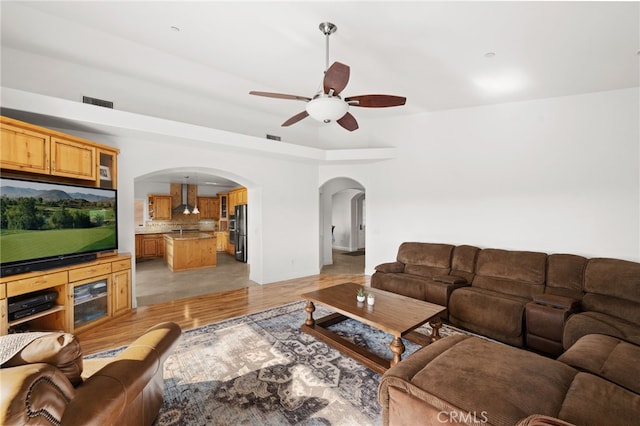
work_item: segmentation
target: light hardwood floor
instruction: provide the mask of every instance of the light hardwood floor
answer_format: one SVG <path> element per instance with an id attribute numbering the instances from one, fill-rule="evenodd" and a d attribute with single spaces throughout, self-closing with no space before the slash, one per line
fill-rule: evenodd
<path id="1" fill-rule="evenodd" d="M 363 285 L 369 285 L 370 278 L 362 273 L 354 274 L 335 273 L 331 272 L 318 275 L 259 286 L 250 287 L 176 300 L 164 303 L 139 307 L 108 322 L 77 334 L 85 355 L 128 344 L 144 333 L 146 329 L 160 322 L 173 321 L 180 325 L 183 330 L 238 316 L 261 311 L 288 303 L 301 300 L 300 294 L 307 292 L 346 282 L 353 282 Z"/>

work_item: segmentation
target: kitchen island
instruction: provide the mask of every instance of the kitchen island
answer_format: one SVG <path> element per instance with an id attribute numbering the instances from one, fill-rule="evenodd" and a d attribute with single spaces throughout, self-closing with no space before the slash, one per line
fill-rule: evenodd
<path id="1" fill-rule="evenodd" d="M 215 267 L 217 263 L 216 244 L 216 237 L 212 234 L 201 232 L 173 232 L 164 234 L 164 256 L 165 262 L 172 272 Z"/>

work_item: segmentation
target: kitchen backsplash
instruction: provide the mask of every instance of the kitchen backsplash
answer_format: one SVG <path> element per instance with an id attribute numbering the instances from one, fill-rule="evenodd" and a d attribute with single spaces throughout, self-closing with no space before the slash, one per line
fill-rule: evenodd
<path id="1" fill-rule="evenodd" d="M 198 220 L 197 216 L 187 215 L 175 215 L 178 216 L 169 221 L 161 221 L 157 220 L 153 221 L 145 221 L 145 225 L 141 227 L 140 226 L 136 228 L 136 233 L 159 233 L 170 232 L 181 227 L 184 229 L 198 229 L 202 231 L 216 231 L 218 228 L 217 224 L 215 220 Z"/>

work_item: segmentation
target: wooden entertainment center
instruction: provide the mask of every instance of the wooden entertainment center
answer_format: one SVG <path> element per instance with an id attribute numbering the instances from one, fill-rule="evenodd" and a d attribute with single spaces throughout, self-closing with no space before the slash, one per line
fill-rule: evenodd
<path id="1" fill-rule="evenodd" d="M 77 332 L 99 324 L 131 309 L 131 255 L 115 251 L 97 254 L 94 259 L 67 266 L 0 277 L 0 335 L 14 332 L 36 330 L 63 330 L 69 332 Z M 42 181 L 91 187 L 117 189 L 117 157 L 118 149 L 6 117 L 0 115 L 0 173 L 3 177 L 26 178 Z M 44 293 L 53 300 L 53 306 L 46 310 L 27 315 L 25 310 L 19 318 L 9 318 L 9 304 L 16 299 Z"/>

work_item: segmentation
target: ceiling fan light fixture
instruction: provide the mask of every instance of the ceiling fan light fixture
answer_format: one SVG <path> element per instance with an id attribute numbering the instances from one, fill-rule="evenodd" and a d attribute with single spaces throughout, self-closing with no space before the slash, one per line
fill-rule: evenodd
<path id="1" fill-rule="evenodd" d="M 327 123 L 340 119 L 348 112 L 349 106 L 347 103 L 337 96 L 320 96 L 313 99 L 307 103 L 306 108 L 307 113 L 313 118 L 319 121 Z"/>

